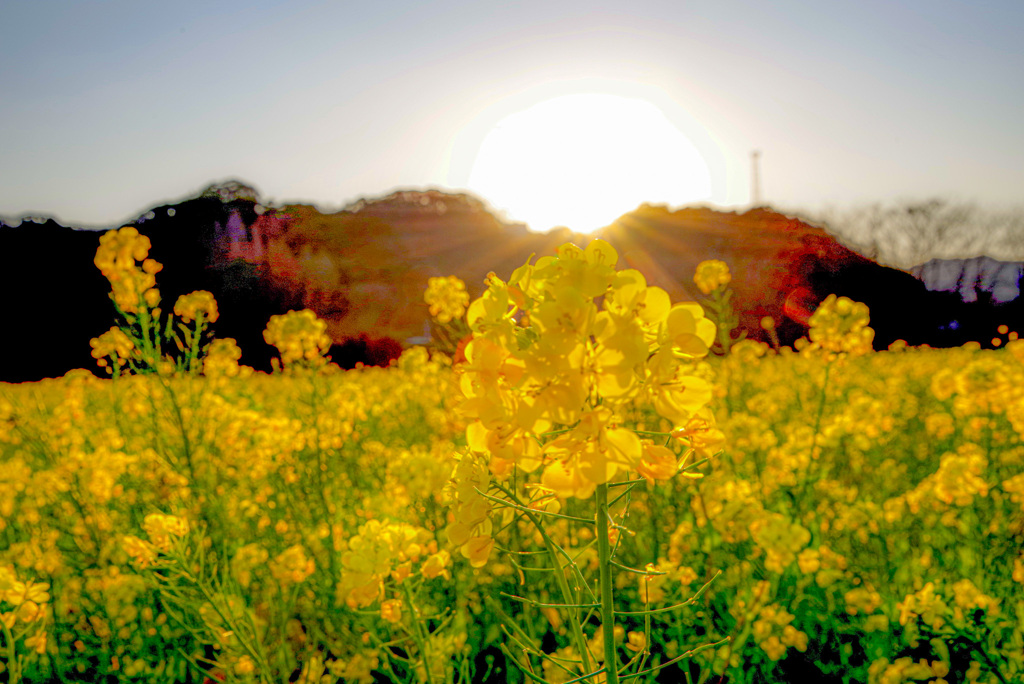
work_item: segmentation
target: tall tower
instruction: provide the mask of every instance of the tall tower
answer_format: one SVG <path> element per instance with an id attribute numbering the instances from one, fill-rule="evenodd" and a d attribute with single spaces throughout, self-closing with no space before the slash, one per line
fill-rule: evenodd
<path id="1" fill-rule="evenodd" d="M 760 151 L 755 149 L 751 154 L 751 206 L 756 207 L 761 205 L 761 198 L 760 175 L 759 167 Z"/>

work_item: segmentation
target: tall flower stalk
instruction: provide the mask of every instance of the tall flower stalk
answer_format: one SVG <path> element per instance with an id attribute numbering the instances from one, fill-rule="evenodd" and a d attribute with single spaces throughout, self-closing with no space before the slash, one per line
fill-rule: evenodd
<path id="1" fill-rule="evenodd" d="M 698 264 L 693 280 L 701 292 L 707 298 L 701 302 L 707 315 L 717 328 L 717 337 L 713 348 L 716 354 L 727 355 L 734 344 L 745 338 L 745 330 L 734 336 L 734 332 L 739 325 L 739 319 L 731 303 L 733 292 L 728 286 L 732 279 L 728 266 L 720 260 L 706 260 Z"/>
<path id="2" fill-rule="evenodd" d="M 715 340 L 716 328 L 696 303 L 673 304 L 662 289 L 648 286 L 642 274 L 634 270 L 616 270 L 617 252 L 604 241 L 594 240 L 584 249 L 566 243 L 556 254 L 518 268 L 506 282 L 491 273 L 484 295 L 470 304 L 466 318 L 473 335 L 465 348 L 466 362 L 459 367 L 468 449 L 458 459 L 449 493 L 452 517 L 447 537 L 475 567 L 484 567 L 495 549 L 495 516 L 523 518 L 536 528 L 547 548 L 549 566 L 563 602 L 545 603 L 526 597 L 509 597 L 530 605 L 565 612 L 580 670 L 584 681 L 619 682 L 620 670 L 645 661 L 642 656 L 623 664 L 616 640 L 615 573 L 618 568 L 643 575 L 657 571 L 626 568 L 614 560 L 619 536 L 626 529 L 623 514 L 614 515 L 609 503 L 609 488 L 625 487 L 616 497 L 628 502 L 629 490 L 639 482 L 671 478 L 687 465 L 713 428 L 706 406 L 712 397 L 711 385 L 696 369 Z M 554 543 L 544 527 L 553 519 L 588 528 L 597 545 L 598 577 L 594 588 L 570 552 Z M 566 667 L 537 649 L 525 649 L 527 660 L 512 659 L 532 681 L 544 681 L 531 670 L 529 653 Z M 595 652 L 583 629 L 594 614 L 600 621 L 601 640 Z M 635 421 L 645 410 L 659 426 L 655 432 Z M 569 515 L 559 511 L 581 505 L 593 512 L 588 515 Z"/>
<path id="3" fill-rule="evenodd" d="M 201 369 L 203 356 L 210 341 L 210 327 L 219 317 L 216 301 L 210 292 L 198 291 L 179 297 L 174 306 L 172 314 L 165 314 L 160 307 L 161 296 L 156 284 L 156 276 L 163 268 L 162 264 L 148 257 L 151 246 L 149 238 L 141 234 L 133 227 L 128 226 L 105 233 L 100 239 L 94 262 L 111 286 L 110 297 L 116 310 L 116 325 L 91 341 L 92 354 L 99 366 L 115 377 L 123 373 L 196 373 Z"/>

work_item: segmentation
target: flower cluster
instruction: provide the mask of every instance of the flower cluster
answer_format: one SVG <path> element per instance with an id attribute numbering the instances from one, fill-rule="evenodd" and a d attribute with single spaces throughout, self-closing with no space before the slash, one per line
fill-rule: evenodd
<path id="1" fill-rule="evenodd" d="M 644 277 L 636 270 L 615 271 L 618 255 L 606 242 L 595 239 L 584 249 L 568 243 L 559 248 L 556 257 L 545 257 L 516 269 L 507 283 L 491 273 L 483 296 L 471 303 L 466 317 L 473 336 L 465 349 L 466 362 L 459 367 L 468 446 L 499 480 L 509 476 L 514 465 L 526 472 L 541 470 L 541 486 L 560 497 L 588 498 L 598 486 L 622 473 L 643 471 L 649 477 L 670 477 L 678 471 L 678 463 L 666 464 L 666 454 L 651 443 L 645 444 L 627 424 L 626 412 L 638 403 L 652 406 L 658 415 L 675 425 L 684 426 L 711 401 L 711 384 L 694 370 L 694 362 L 707 355 L 716 331 L 698 304 L 673 304 L 662 289 L 648 286 Z M 467 491 L 460 498 L 454 537 L 462 541 L 463 553 L 482 565 L 489 551 L 485 501 L 481 503 Z M 464 477 L 476 471 L 460 462 Z M 563 427 L 552 439 L 547 433 Z"/>
<path id="2" fill-rule="evenodd" d="M 152 259 L 147 258 L 151 245 L 149 238 L 140 234 L 133 226 L 126 226 L 120 229 L 109 231 L 100 237 L 100 244 L 95 256 L 94 263 L 111 284 L 112 291 L 111 296 L 123 313 L 136 313 L 144 306 L 154 307 L 158 305 L 161 296 L 156 288 L 155 274 L 162 270 L 162 265 Z"/>
<path id="3" fill-rule="evenodd" d="M 247 589 L 252 583 L 254 570 L 268 561 L 269 552 L 258 543 L 249 543 L 239 548 L 231 560 L 231 573 L 240 586 Z"/>
<path id="4" fill-rule="evenodd" d="M 811 344 L 806 348 L 811 351 L 820 349 L 827 355 L 843 354 L 860 355 L 871 352 L 874 332 L 869 326 L 869 310 L 865 304 L 834 295 L 829 295 L 819 306 L 811 317 L 809 335 Z"/>
<path id="5" fill-rule="evenodd" d="M 946 682 L 943 677 L 949 673 L 949 664 L 940 660 L 929 661 L 923 658 L 915 661 L 910 657 L 902 657 L 891 663 L 886 659 L 875 660 L 869 668 L 869 684 L 903 684 L 912 680 L 920 681 L 927 680 L 935 684 L 942 684 Z"/>
<path id="6" fill-rule="evenodd" d="M 453 520 L 446 531 L 449 542 L 460 549 L 463 556 L 468 559 L 473 567 L 481 567 L 485 565 L 495 543 L 492 537 L 493 525 L 490 518 L 491 506 L 489 502 L 480 492 L 487 492 L 490 482 L 490 473 L 484 461 L 467 454 L 459 459 L 451 480 L 446 488 L 446 497 Z"/>
<path id="7" fill-rule="evenodd" d="M 942 455 L 938 470 L 927 477 L 912 490 L 908 491 L 903 497 L 912 512 L 917 512 L 924 506 L 935 508 L 952 505 L 963 507 L 971 505 L 976 496 L 985 497 L 988 493 L 989 485 L 982 476 L 988 466 L 988 462 L 982 449 L 976 444 L 965 444 L 960 446 L 956 452 Z"/>
<path id="8" fill-rule="evenodd" d="M 746 332 L 741 330 L 737 336 L 733 334 L 739 325 L 739 318 L 731 303 L 733 292 L 728 286 L 732 278 L 726 263 L 718 260 L 706 260 L 698 264 L 693 280 L 706 298 L 700 301 L 709 319 L 717 327 L 717 337 L 714 347 L 715 353 L 721 355 L 729 354 L 735 344 L 745 339 Z"/>
<path id="9" fill-rule="evenodd" d="M 98 337 L 90 340 L 91 352 L 92 357 L 96 359 L 99 366 L 111 372 L 118 372 L 135 353 L 135 345 L 120 327 L 113 327 Z"/>
<path id="10" fill-rule="evenodd" d="M 173 544 L 173 538 L 180 538 L 188 534 L 189 526 L 186 519 L 177 516 L 155 513 L 145 516 L 143 526 L 147 536 L 147 541 L 133 535 L 124 535 L 121 539 L 121 547 L 131 560 L 133 565 L 137 568 L 142 569 L 152 566 L 157 560 L 160 554 L 170 552 Z"/>
<path id="11" fill-rule="evenodd" d="M 769 571 L 781 574 L 791 564 L 797 560 L 797 554 L 807 545 L 811 537 L 810 532 L 798 524 L 779 514 L 767 512 L 750 525 L 751 536 L 765 552 L 765 566 Z"/>
<path id="12" fill-rule="evenodd" d="M 161 264 L 147 257 L 151 246 L 149 238 L 140 234 L 134 227 L 128 226 L 101 236 L 94 262 L 111 285 L 111 297 L 117 309 L 118 326 L 91 341 L 93 358 L 112 375 L 120 376 L 123 369 L 135 373 L 157 372 L 167 376 L 175 372 L 195 372 L 200 369 L 209 327 L 219 317 L 216 300 L 209 291 L 198 291 L 179 297 L 171 314 L 164 314 L 159 307 L 160 299 L 155 276 L 162 268 Z M 171 353 L 171 343 L 178 348 L 179 355 Z"/>
<path id="13" fill-rule="evenodd" d="M 977 610 L 982 610 L 994 615 L 999 612 L 999 601 L 981 591 L 970 579 L 964 578 L 952 584 L 953 600 L 953 618 L 955 622 L 963 622 L 966 612 Z"/>
<path id="14" fill-rule="evenodd" d="M 906 596 L 904 600 L 897 605 L 899 612 L 899 621 L 901 625 L 906 625 L 911 622 L 920 619 L 933 630 L 938 630 L 947 622 L 948 605 L 940 594 L 936 593 L 936 588 L 933 582 L 927 582 L 919 591 Z"/>
<path id="15" fill-rule="evenodd" d="M 422 559 L 426 561 L 421 569 L 425 576 L 436 577 L 444 571 L 447 555 L 440 555 L 430 533 L 426 530 L 406 523 L 381 522 L 375 519 L 367 522 L 359 528 L 358 533 L 348 540 L 348 549 L 342 556 L 342 564 L 345 571 L 338 587 L 338 599 L 353 607 L 366 607 L 383 598 L 385 581 L 389 578 L 401 583 L 413 573 L 413 565 Z M 394 616 L 395 604 L 389 604 L 388 608 Z"/>
<path id="16" fill-rule="evenodd" d="M 13 568 L 9 566 L 0 566 L 0 618 L 8 636 L 13 631 L 17 637 L 23 636 L 30 627 L 34 632 L 24 640 L 25 646 L 39 654 L 45 653 L 47 641 L 45 631 L 34 628 L 41 626 L 48 614 L 50 597 L 48 583 L 37 583 L 29 581 L 20 581 Z"/>
<path id="17" fill-rule="evenodd" d="M 211 377 L 233 377 L 251 374 L 252 368 L 239 365 L 242 353 L 235 340 L 230 338 L 216 339 L 212 341 L 203 360 L 203 374 Z"/>
<path id="18" fill-rule="evenodd" d="M 295 544 L 286 549 L 273 558 L 269 565 L 270 573 L 284 586 L 301 583 L 315 572 L 315 561 L 307 556 L 303 545 Z"/>
<path id="19" fill-rule="evenodd" d="M 326 362 L 325 355 L 331 345 L 331 339 L 326 333 L 327 326 L 326 322 L 318 318 L 313 311 L 305 309 L 300 311 L 291 311 L 285 314 L 271 316 L 264 334 L 265 341 L 278 349 L 282 365 L 286 368 L 295 365 L 307 365 L 318 366 Z"/>
<path id="20" fill-rule="evenodd" d="M 726 263 L 719 260 L 705 260 L 698 264 L 694 277 L 694 281 L 698 288 L 703 294 L 708 295 L 731 282 L 731 274 Z"/>
<path id="21" fill-rule="evenodd" d="M 455 276 L 433 277 L 428 279 L 428 286 L 424 293 L 424 299 L 429 307 L 430 315 L 440 323 L 448 323 L 463 316 L 469 303 L 469 296 L 463 281 Z"/>
<path id="22" fill-rule="evenodd" d="M 773 662 L 784 658 L 788 647 L 792 647 L 801 652 L 806 651 L 808 644 L 808 635 L 792 626 L 795 616 L 776 604 L 769 604 L 762 608 L 752 626 L 752 633 L 759 646 Z"/>
<path id="23" fill-rule="evenodd" d="M 161 552 L 166 552 L 171 549 L 172 537 L 183 537 L 189 532 L 189 526 L 187 520 L 177 516 L 154 513 L 146 516 L 143 525 L 150 543 Z"/>
<path id="24" fill-rule="evenodd" d="M 882 598 L 880 594 L 869 587 L 857 587 L 845 593 L 844 597 L 847 613 L 852 616 L 860 614 L 869 615 L 875 612 L 882 604 Z"/>
<path id="25" fill-rule="evenodd" d="M 517 464 L 528 472 L 545 465 L 544 483 L 553 490 L 587 498 L 596 484 L 607 482 L 620 470 L 635 470 L 643 455 L 643 445 L 635 433 L 623 426 L 619 411 L 645 393 L 661 416 L 677 424 L 684 423 L 707 404 L 712 394 L 708 382 L 692 374 L 682 362 L 706 356 L 715 331 L 697 304 L 672 305 L 663 289 L 648 286 L 639 271 L 614 271 L 617 253 L 606 243 L 594 239 L 585 250 L 567 244 L 559 249 L 558 257 L 547 257 L 517 270 L 507 284 L 492 274 L 487 292 L 469 307 L 469 324 L 475 335 L 467 347 L 461 385 L 466 401 L 462 410 L 472 421 L 466 436 L 474 450 Z M 533 447 L 539 437 L 556 425 L 574 426 L 539 450 Z M 604 297 L 601 311 L 594 301 Z"/>
<path id="26" fill-rule="evenodd" d="M 215 323 L 219 316 L 217 304 L 212 293 L 204 290 L 199 290 L 179 297 L 174 306 L 174 314 L 185 324 L 195 321 L 204 321 L 208 323 Z"/>

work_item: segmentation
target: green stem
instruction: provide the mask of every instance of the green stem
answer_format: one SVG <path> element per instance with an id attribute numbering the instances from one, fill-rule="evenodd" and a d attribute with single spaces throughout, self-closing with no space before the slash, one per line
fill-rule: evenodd
<path id="1" fill-rule="evenodd" d="M 198 589 L 204 598 L 214 609 L 222 621 L 236 637 L 244 650 L 255 662 L 260 671 L 258 675 L 259 681 L 269 683 L 269 676 L 270 666 L 262 651 L 262 645 L 257 640 L 257 636 L 253 634 L 253 643 L 249 639 L 249 635 L 242 631 L 235 620 L 234 610 L 229 601 L 223 598 L 223 608 L 218 601 L 218 597 L 206 586 L 201 577 L 197 577 L 188 568 L 188 558 L 178 551 L 172 556 L 182 577 Z"/>
<path id="2" fill-rule="evenodd" d="M 140 318 L 141 336 L 143 343 L 143 359 L 147 366 L 149 371 L 154 372 L 157 370 L 157 365 L 160 355 L 158 350 L 159 346 L 159 329 L 158 324 L 154 329 L 149 307 L 144 301 L 140 301 Z"/>
<path id="3" fill-rule="evenodd" d="M 427 637 L 424 633 L 423 626 L 417 613 L 412 592 L 408 581 L 404 581 L 399 584 L 401 584 L 408 606 L 410 619 L 413 623 L 413 636 L 419 649 L 421 658 L 424 668 L 426 680 L 427 684 L 433 684 L 431 669 L 432 660 Z"/>
<path id="4" fill-rule="evenodd" d="M 565 604 L 572 604 L 576 603 L 565 576 L 564 568 L 559 553 L 560 549 L 547 533 L 535 511 L 524 506 L 519 509 L 528 518 L 541 535 L 546 549 L 555 570 L 553 574 Z M 573 639 L 579 652 L 584 672 L 590 673 L 591 667 L 587 642 L 582 630 L 578 609 L 567 609 Z M 498 488 L 510 498 L 515 498 L 512 492 L 498 484 Z M 561 550 L 570 566 L 574 566 L 574 560 Z"/>
<path id="5" fill-rule="evenodd" d="M 476 487 L 475 491 L 480 495 L 487 499 L 504 506 L 523 512 L 531 512 L 537 514 L 566 520 L 581 523 L 590 524 L 590 520 L 586 518 L 548 512 L 544 510 L 523 506 L 507 500 L 492 496 Z"/>
<path id="6" fill-rule="evenodd" d="M 989 655 L 987 651 L 983 646 L 981 642 L 974 640 L 975 642 L 972 646 L 972 650 L 980 654 L 995 676 L 1003 684 L 1009 684 L 1003 676 L 998 668 Z"/>
<path id="7" fill-rule="evenodd" d="M 597 510 L 596 515 L 599 561 L 599 573 L 601 604 L 601 618 L 603 633 L 606 683 L 611 684 L 618 684 L 618 661 L 614 638 L 614 626 L 613 581 L 611 564 L 612 560 L 608 532 L 608 485 L 604 483 L 597 486 L 596 493 Z"/>
<path id="8" fill-rule="evenodd" d="M 310 377 L 312 387 L 311 400 L 311 406 L 312 412 L 310 420 L 313 427 L 314 437 L 314 446 L 317 462 L 316 468 L 317 488 L 324 518 L 330 522 L 332 530 L 336 522 L 336 517 L 327 496 L 326 491 L 329 481 L 335 479 L 329 476 L 329 466 L 326 455 L 320 444 L 320 432 L 317 419 L 319 415 L 319 387 L 317 382 L 318 376 L 314 374 Z M 341 576 L 337 564 L 337 557 L 333 544 L 328 544 L 327 548 L 331 581 L 333 583 Z"/>
<path id="9" fill-rule="evenodd" d="M 16 654 L 15 643 L 13 635 L 11 631 L 3 620 L 0 620 L 0 625 L 3 629 L 7 654 L 7 667 L 9 674 L 9 683 L 14 684 L 20 681 L 21 677 L 20 659 Z"/>
<path id="10" fill-rule="evenodd" d="M 817 444 L 817 440 L 821 429 L 826 404 L 830 373 L 833 364 L 830 361 L 826 366 L 820 397 L 816 413 L 810 451 L 809 460 L 801 488 L 800 497 L 801 501 L 805 500 L 804 497 L 811 479 L 811 471 L 815 466 L 815 456 Z M 821 473 L 818 473 L 819 479 L 823 479 Z"/>
<path id="11" fill-rule="evenodd" d="M 195 330 L 190 332 L 188 341 L 189 345 L 186 372 L 190 374 L 198 372 L 199 366 L 198 360 L 200 351 L 199 345 L 205 327 L 204 314 L 200 311 L 195 322 Z"/>

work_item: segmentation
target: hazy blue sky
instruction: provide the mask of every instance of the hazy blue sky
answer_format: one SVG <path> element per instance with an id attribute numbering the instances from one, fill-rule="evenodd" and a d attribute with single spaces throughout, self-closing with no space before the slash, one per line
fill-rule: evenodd
<path id="1" fill-rule="evenodd" d="M 990 204 L 1019 204 L 1024 176 L 1024 1 L 1011 0 L 981 2 L 862 0 L 555 1 L 321 2 L 0 0 L 0 215 L 49 214 L 71 224 L 113 225 L 153 206 L 190 195 L 212 181 L 235 177 L 253 184 L 271 201 L 306 200 L 328 210 L 399 187 L 464 189 L 477 147 L 495 121 L 534 102 L 565 93 L 610 92 L 653 101 L 687 135 L 709 164 L 715 204 L 728 206 L 748 203 L 750 151 L 762 150 L 762 198 L 780 207 L 809 210 L 899 198 L 941 196 Z"/>

